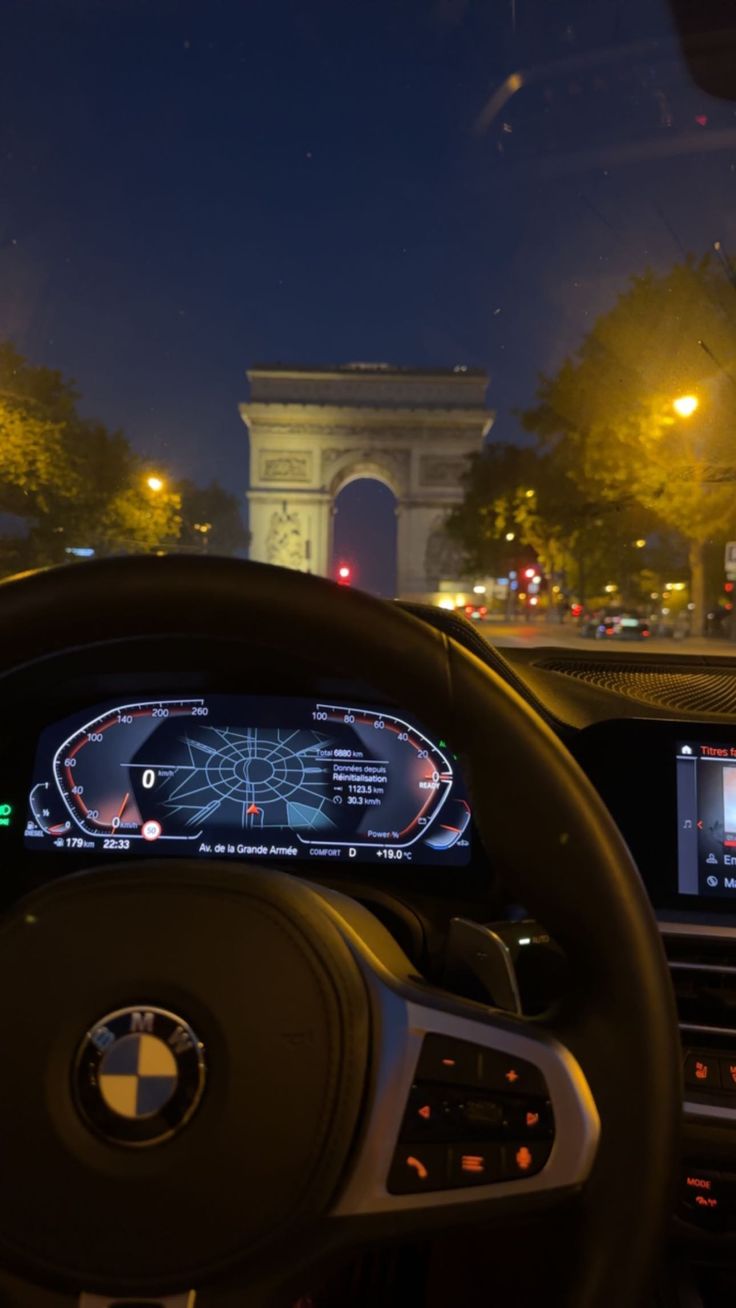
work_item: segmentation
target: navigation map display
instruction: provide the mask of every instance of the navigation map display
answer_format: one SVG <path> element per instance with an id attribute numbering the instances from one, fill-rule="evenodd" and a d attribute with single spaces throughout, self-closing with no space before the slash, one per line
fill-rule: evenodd
<path id="1" fill-rule="evenodd" d="M 454 756 L 445 740 L 433 741 L 413 722 L 378 708 L 301 698 L 209 695 L 204 697 L 156 699 L 102 704 L 46 729 L 39 740 L 24 838 L 27 847 L 37 849 L 212 857 L 401 861 L 418 864 L 464 865 L 470 857 L 470 809 Z"/>

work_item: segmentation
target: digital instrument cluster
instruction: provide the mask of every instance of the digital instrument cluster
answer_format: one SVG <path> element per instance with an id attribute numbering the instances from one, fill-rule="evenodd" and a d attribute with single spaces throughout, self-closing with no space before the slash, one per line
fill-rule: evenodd
<path id="1" fill-rule="evenodd" d="M 292 697 L 212 695 L 200 697 L 166 698 L 102 704 L 45 729 L 39 741 L 24 836 L 27 849 L 263 859 L 384 860 L 418 864 L 465 865 L 470 857 L 470 807 L 447 742 L 431 740 L 415 723 L 379 708 Z"/>

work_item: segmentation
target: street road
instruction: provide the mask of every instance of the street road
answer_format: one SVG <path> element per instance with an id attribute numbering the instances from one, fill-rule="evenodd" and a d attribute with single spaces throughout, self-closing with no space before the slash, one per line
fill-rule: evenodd
<path id="1" fill-rule="evenodd" d="M 566 624 L 550 623 L 541 620 L 535 623 L 513 624 L 494 622 L 480 622 L 476 624 L 479 633 L 492 644 L 503 646 L 527 647 L 558 646 L 598 653 L 607 651 L 620 657 L 629 653 L 672 654 L 709 654 L 736 658 L 736 645 L 720 639 L 708 639 L 693 637 L 683 639 L 653 638 L 635 641 L 601 640 L 581 637 L 576 629 Z"/>

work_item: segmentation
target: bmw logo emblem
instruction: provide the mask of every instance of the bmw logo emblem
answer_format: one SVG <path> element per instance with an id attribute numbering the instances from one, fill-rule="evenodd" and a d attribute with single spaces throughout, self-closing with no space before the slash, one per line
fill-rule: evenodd
<path id="1" fill-rule="evenodd" d="M 193 1114 L 202 1096 L 205 1077 L 204 1048 L 187 1022 L 171 1012 L 158 1008 L 141 1006 L 124 1008 L 106 1015 L 86 1034 L 79 1051 L 74 1071 L 74 1087 L 77 1104 L 88 1125 L 108 1140 L 122 1145 L 139 1146 L 154 1144 L 174 1134 Z"/>

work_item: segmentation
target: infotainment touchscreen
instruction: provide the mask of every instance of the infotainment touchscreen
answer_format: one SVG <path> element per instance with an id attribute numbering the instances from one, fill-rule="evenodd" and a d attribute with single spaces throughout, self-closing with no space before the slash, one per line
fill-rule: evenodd
<path id="1" fill-rule="evenodd" d="M 688 740 L 677 744 L 678 886 L 680 894 L 736 898 L 736 744 L 708 743 L 701 740 Z"/>

